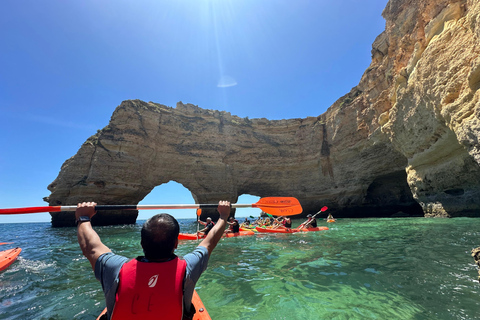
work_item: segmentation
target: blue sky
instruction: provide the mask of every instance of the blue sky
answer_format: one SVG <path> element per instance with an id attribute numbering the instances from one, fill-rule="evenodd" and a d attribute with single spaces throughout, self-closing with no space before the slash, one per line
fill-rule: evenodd
<path id="1" fill-rule="evenodd" d="M 195 104 L 202 108 L 228 111 L 240 117 L 278 119 L 302 118 L 321 115 L 334 102 L 356 85 L 371 61 L 371 44 L 386 26 L 381 14 L 388 0 L 310 0 L 243 0 L 101 1 L 3 0 L 0 15 L 0 113 L 3 121 L 0 129 L 0 208 L 48 205 L 41 199 L 49 194 L 47 187 L 57 176 L 64 161 L 73 156 L 88 137 L 107 125 L 114 110 L 125 99 L 140 99 L 174 107 L 178 101 Z M 142 203 L 194 203 L 190 192 L 174 182 L 156 188 Z M 50 221 L 48 213 L 10 216 L 0 216 L 0 223 Z M 170 212 L 178 218 L 195 217 L 195 212 L 179 212 Z M 246 203 L 255 202 L 257 198 L 242 196 L 239 202 Z M 141 211 L 141 219 L 150 216 L 153 212 Z M 237 213 L 242 216 L 253 214 L 246 211 Z"/>

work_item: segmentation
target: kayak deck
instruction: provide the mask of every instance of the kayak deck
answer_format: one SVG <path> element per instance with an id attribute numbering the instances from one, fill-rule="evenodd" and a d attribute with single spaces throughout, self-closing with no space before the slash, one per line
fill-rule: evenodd
<path id="1" fill-rule="evenodd" d="M 21 253 L 22 249 L 17 247 L 17 248 L 7 250 L 3 251 L 0 252 L 0 271 L 4 270 L 5 269 L 11 265 L 17 258 L 20 253 Z"/>
<path id="2" fill-rule="evenodd" d="M 298 232 L 311 232 L 320 231 L 329 230 L 329 228 L 324 226 L 320 226 L 322 227 L 309 228 L 303 229 L 295 229 L 297 233 Z"/>
<path id="3" fill-rule="evenodd" d="M 239 230 L 242 231 L 251 231 L 256 232 L 256 227 L 240 227 Z"/>
<path id="4" fill-rule="evenodd" d="M 249 230 L 245 231 L 241 231 L 237 233 L 226 233 L 222 236 L 225 237 L 231 237 L 244 236 L 248 236 L 255 235 L 255 233 L 253 231 Z"/>
<path id="5" fill-rule="evenodd" d="M 282 227 L 274 229 L 275 228 L 270 228 L 256 227 L 256 230 L 261 233 L 292 233 L 296 232 L 295 229 L 288 228 L 284 228 Z"/>
<path id="6" fill-rule="evenodd" d="M 195 306 L 196 312 L 192 320 L 211 320 L 211 318 L 206 309 L 196 290 L 194 290 L 192 298 L 192 304 Z M 102 320 L 102 316 L 107 313 L 107 309 L 105 308 L 102 312 L 97 318 L 97 320 Z M 160 316 L 159 319 L 161 318 Z"/>
<path id="7" fill-rule="evenodd" d="M 196 290 L 194 290 L 192 298 L 192 304 L 195 306 L 196 312 L 193 318 L 193 320 L 211 320 L 211 318 L 206 309 Z"/>
<path id="8" fill-rule="evenodd" d="M 205 238 L 205 235 L 202 233 L 201 233 L 197 236 L 196 234 L 180 233 L 179 234 L 178 239 L 181 240 L 194 240 L 201 239 Z"/>

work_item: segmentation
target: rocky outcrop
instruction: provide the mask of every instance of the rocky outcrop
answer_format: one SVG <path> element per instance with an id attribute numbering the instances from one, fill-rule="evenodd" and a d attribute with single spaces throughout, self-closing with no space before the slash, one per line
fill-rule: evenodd
<path id="1" fill-rule="evenodd" d="M 324 204 L 337 216 L 390 216 L 396 214 L 438 216 L 478 215 L 480 207 L 479 186 L 479 102 L 480 75 L 479 38 L 480 4 L 475 1 L 435 0 L 391 0 L 383 12 L 387 29 L 373 43 L 371 64 L 356 87 L 336 102 L 321 116 L 302 119 L 276 120 L 239 118 L 226 112 L 202 109 L 194 105 L 178 103 L 175 109 L 151 102 L 125 101 L 116 109 L 108 126 L 87 140 L 75 156 L 65 162 L 58 177 L 49 187 L 51 194 L 47 200 L 52 205 L 67 205 L 88 199 L 103 204 L 137 204 L 156 186 L 174 180 L 189 189 L 197 203 L 211 203 L 223 199 L 235 202 L 242 193 L 262 196 L 295 196 L 302 202 L 304 214 L 316 212 Z M 99 212 L 95 224 L 132 223 L 137 213 L 116 212 L 108 214 Z M 73 225 L 73 214 L 52 214 L 53 225 Z"/>

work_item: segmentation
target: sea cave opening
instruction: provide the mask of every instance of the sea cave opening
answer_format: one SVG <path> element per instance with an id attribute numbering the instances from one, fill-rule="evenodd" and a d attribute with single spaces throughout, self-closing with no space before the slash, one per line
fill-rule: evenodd
<path id="1" fill-rule="evenodd" d="M 174 181 L 170 181 L 155 187 L 147 196 L 139 202 L 139 205 L 156 204 L 195 204 L 195 201 L 190 191 L 181 184 Z M 139 214 L 136 220 L 145 220 L 159 213 L 167 213 L 178 219 L 196 219 L 196 209 L 164 209 L 160 210 L 139 210 Z"/>

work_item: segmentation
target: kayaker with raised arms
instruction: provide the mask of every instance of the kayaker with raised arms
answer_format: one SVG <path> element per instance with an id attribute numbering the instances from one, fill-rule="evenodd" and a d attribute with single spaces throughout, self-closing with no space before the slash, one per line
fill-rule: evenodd
<path id="1" fill-rule="evenodd" d="M 198 222 L 203 225 L 206 226 L 204 229 L 198 231 L 198 233 L 204 233 L 205 236 L 208 235 L 208 234 L 212 228 L 213 228 L 215 224 L 210 217 L 207 217 L 206 222 L 204 222 L 200 220 Z"/>
<path id="2" fill-rule="evenodd" d="M 173 253 L 178 244 L 179 226 L 177 220 L 169 214 L 164 213 L 156 215 L 146 221 L 141 230 L 141 243 L 145 256 L 132 259 L 112 253 L 110 249 L 101 242 L 100 238 L 92 227 L 90 220 L 95 214 L 95 202 L 79 203 L 76 210 L 75 215 L 77 222 L 77 233 L 78 241 L 83 253 L 89 261 L 95 273 L 96 278 L 101 282 L 107 305 L 107 319 L 115 320 L 130 319 L 191 319 L 193 314 L 191 301 L 195 285 L 201 274 L 207 267 L 208 259 L 223 234 L 231 209 L 229 201 L 220 201 L 217 209 L 220 217 L 216 224 L 205 238 L 194 251 L 180 259 Z"/>

